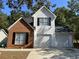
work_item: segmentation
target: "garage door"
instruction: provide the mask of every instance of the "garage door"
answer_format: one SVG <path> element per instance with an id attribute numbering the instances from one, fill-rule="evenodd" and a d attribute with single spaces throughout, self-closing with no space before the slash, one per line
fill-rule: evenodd
<path id="1" fill-rule="evenodd" d="M 56 38 L 57 44 L 56 42 L 56 47 L 64 47 L 62 48 L 68 47 L 72 47 L 73 43 L 72 42 L 72 35 L 70 33 L 62 32 L 56 32 Z"/>

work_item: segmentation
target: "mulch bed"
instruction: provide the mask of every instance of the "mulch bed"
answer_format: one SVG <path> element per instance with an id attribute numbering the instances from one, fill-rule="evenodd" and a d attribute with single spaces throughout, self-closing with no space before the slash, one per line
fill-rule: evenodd
<path id="1" fill-rule="evenodd" d="M 0 59 L 27 59 L 28 53 L 29 55 L 30 51 L 0 51 Z"/>

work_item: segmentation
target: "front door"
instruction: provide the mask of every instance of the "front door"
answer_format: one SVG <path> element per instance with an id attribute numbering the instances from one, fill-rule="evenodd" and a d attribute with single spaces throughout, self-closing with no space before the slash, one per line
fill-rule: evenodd
<path id="1" fill-rule="evenodd" d="M 52 36 L 48 35 L 37 35 L 37 40 L 38 48 L 49 48 L 50 46 L 50 37 Z"/>

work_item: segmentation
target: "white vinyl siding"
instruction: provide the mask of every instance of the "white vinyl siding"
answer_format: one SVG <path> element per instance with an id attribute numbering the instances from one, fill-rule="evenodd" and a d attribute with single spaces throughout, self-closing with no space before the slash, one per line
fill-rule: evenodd
<path id="1" fill-rule="evenodd" d="M 26 38 L 26 33 L 15 33 L 15 45 L 21 45 L 25 44 Z"/>

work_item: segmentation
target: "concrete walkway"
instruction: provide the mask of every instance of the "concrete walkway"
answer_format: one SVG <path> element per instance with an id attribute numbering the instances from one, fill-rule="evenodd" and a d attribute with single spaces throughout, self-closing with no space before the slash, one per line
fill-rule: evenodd
<path id="1" fill-rule="evenodd" d="M 28 59 L 79 59 L 79 50 L 77 49 L 39 49 L 31 51 L 27 58 Z"/>

